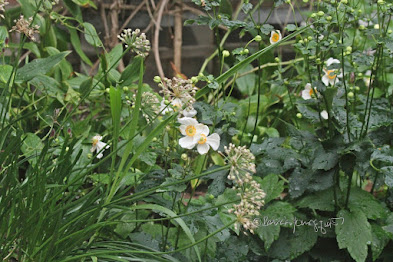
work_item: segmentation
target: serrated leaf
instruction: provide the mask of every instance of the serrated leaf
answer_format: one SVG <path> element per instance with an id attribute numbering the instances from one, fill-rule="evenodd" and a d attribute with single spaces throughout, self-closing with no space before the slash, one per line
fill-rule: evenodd
<path id="1" fill-rule="evenodd" d="M 334 211 L 334 197 L 332 188 L 327 190 L 321 191 L 304 197 L 297 201 L 295 205 L 296 206 L 300 208 L 307 208 L 325 211 Z"/>
<path id="2" fill-rule="evenodd" d="M 372 240 L 371 227 L 369 223 L 365 214 L 360 211 L 352 212 L 345 210 L 340 210 L 336 216 L 344 218 L 344 224 L 340 223 L 336 226 L 335 230 L 337 235 L 337 241 L 340 249 L 346 248 L 353 259 L 357 262 L 363 262 L 366 260 L 368 251 L 368 245 Z"/>
<path id="3" fill-rule="evenodd" d="M 358 211 L 358 210 L 365 214 L 366 214 L 367 218 L 374 219 L 380 218 L 384 215 L 385 211 L 384 207 L 382 206 L 380 202 L 375 199 L 372 194 L 361 189 L 357 187 L 352 187 L 350 192 L 349 203 L 348 201 L 348 206 L 351 211 Z"/>
<path id="4" fill-rule="evenodd" d="M 266 194 L 265 200 L 264 198 L 265 203 L 269 203 L 272 200 L 280 196 L 284 189 L 284 181 L 280 180 L 279 182 L 279 178 L 278 175 L 273 174 L 267 175 L 269 176 L 264 177 L 260 183 L 260 186 L 262 190 L 263 190 Z"/>
<path id="5" fill-rule="evenodd" d="M 376 224 L 372 224 L 371 226 L 372 230 L 372 241 L 371 246 L 373 261 L 376 261 L 382 252 L 389 241 L 390 239 L 389 234 L 384 231 L 381 226 Z"/>
<path id="6" fill-rule="evenodd" d="M 69 54 L 72 52 L 68 51 L 65 51 L 58 54 L 53 55 L 49 57 L 40 59 L 36 59 L 33 61 L 23 66 L 22 68 L 18 69 L 16 76 L 16 81 L 28 81 L 39 75 L 46 74 L 54 67 L 59 63 Z"/>
<path id="7" fill-rule="evenodd" d="M 322 169 L 326 171 L 332 169 L 338 162 L 338 156 L 336 153 L 330 152 L 325 152 L 317 151 L 317 155 L 314 160 L 312 165 L 312 169 L 316 170 L 318 169 Z"/>

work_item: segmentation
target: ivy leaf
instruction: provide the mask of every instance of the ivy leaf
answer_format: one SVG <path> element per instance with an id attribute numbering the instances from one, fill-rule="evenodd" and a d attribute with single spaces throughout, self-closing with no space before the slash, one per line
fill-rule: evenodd
<path id="1" fill-rule="evenodd" d="M 312 169 L 315 170 L 322 169 L 326 171 L 331 169 L 336 165 L 338 161 L 338 157 L 337 153 L 322 151 L 324 152 L 317 152 L 317 155 L 314 160 L 312 165 Z"/>
<path id="2" fill-rule="evenodd" d="M 367 257 L 368 249 L 367 245 L 372 241 L 371 227 L 369 223 L 365 214 L 360 211 L 352 212 L 345 210 L 340 210 L 338 213 L 338 217 L 344 217 L 344 223 L 340 223 L 336 226 L 335 230 L 337 235 L 337 241 L 340 249 L 346 248 L 353 259 L 357 262 L 364 262 Z"/>
<path id="3" fill-rule="evenodd" d="M 288 24 L 286 27 L 286 30 L 290 32 L 295 31 L 297 29 L 296 25 L 292 24 Z"/>

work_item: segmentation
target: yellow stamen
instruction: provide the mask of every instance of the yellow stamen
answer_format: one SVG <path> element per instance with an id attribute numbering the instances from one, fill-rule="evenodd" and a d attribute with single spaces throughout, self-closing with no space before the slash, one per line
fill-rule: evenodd
<path id="1" fill-rule="evenodd" d="M 198 141 L 199 144 L 205 144 L 207 140 L 206 135 L 202 134 L 201 135 L 201 136 L 199 140 Z"/>
<path id="2" fill-rule="evenodd" d="M 95 146 L 96 146 L 99 141 L 98 139 L 93 139 L 92 143 L 94 147 Z"/>
<path id="3" fill-rule="evenodd" d="M 186 131 L 187 136 L 194 136 L 196 132 L 196 128 L 192 125 L 188 125 L 190 126 L 187 126 L 185 131 Z"/>
<path id="4" fill-rule="evenodd" d="M 336 78 L 336 74 L 334 74 L 335 70 L 326 70 L 326 73 L 329 79 L 334 80 Z"/>
<path id="5" fill-rule="evenodd" d="M 272 42 L 277 42 L 281 39 L 280 38 L 279 34 L 274 32 L 272 36 L 271 37 Z"/>
<path id="6" fill-rule="evenodd" d="M 311 96 L 315 93 L 314 89 L 311 88 L 309 92 L 310 96 Z"/>

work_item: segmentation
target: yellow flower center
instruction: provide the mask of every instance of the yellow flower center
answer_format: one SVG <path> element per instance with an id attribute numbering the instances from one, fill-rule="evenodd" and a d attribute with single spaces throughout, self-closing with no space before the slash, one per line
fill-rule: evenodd
<path id="1" fill-rule="evenodd" d="M 199 140 L 198 141 L 199 144 L 205 144 L 207 140 L 206 135 L 202 134 L 201 135 L 201 136 Z"/>
<path id="2" fill-rule="evenodd" d="M 93 146 L 96 146 L 99 141 L 100 140 L 96 138 L 95 137 L 92 141 Z"/>
<path id="3" fill-rule="evenodd" d="M 326 73 L 329 79 L 334 80 L 336 78 L 336 74 L 334 74 L 334 71 L 336 70 L 326 70 Z"/>
<path id="4" fill-rule="evenodd" d="M 310 96 L 312 96 L 315 92 L 313 88 L 311 88 L 309 92 Z"/>
<path id="5" fill-rule="evenodd" d="M 177 104 L 173 104 L 174 111 L 177 112 L 182 106 L 180 104 L 176 103 Z"/>
<path id="6" fill-rule="evenodd" d="M 274 42 L 278 42 L 280 39 L 280 37 L 278 33 L 274 32 L 272 36 L 271 35 L 271 40 Z"/>
<path id="7" fill-rule="evenodd" d="M 194 136 L 196 132 L 196 128 L 192 125 L 188 125 L 190 126 L 187 126 L 185 131 L 186 131 L 187 136 Z"/>

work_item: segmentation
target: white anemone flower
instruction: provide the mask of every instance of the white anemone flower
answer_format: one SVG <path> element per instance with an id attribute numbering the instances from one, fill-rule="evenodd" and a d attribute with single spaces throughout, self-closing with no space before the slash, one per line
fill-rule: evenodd
<path id="1" fill-rule="evenodd" d="M 207 153 L 209 150 L 211 146 L 212 148 L 212 149 L 216 151 L 218 148 L 220 144 L 220 136 L 216 133 L 214 133 L 209 136 L 208 137 L 209 132 L 205 133 L 198 134 L 196 135 L 197 147 L 198 152 L 202 155 Z M 209 131 L 209 129 L 206 130 Z"/>
<path id="2" fill-rule="evenodd" d="M 273 44 L 274 44 L 281 40 L 282 38 L 281 32 L 278 30 L 273 30 L 275 31 L 271 31 L 270 43 Z"/>
<path id="3" fill-rule="evenodd" d="M 337 79 L 342 77 L 342 73 L 340 72 L 341 73 L 337 75 L 335 69 L 327 70 L 329 69 L 324 69 L 325 73 L 326 74 L 322 77 L 322 81 L 327 87 L 330 83 L 330 85 L 334 85 L 334 84 L 339 82 L 339 80 Z M 336 63 L 340 64 L 339 63 L 341 62 L 337 59 L 329 58 L 326 62 L 326 64 L 328 67 L 333 64 Z"/>
<path id="4" fill-rule="evenodd" d="M 98 153 L 97 158 L 100 159 L 103 157 L 103 153 L 102 149 L 108 149 L 110 146 L 105 143 L 100 140 L 102 140 L 102 136 L 98 135 L 95 135 L 92 139 L 92 148 L 89 150 L 92 152 L 96 151 Z"/>
<path id="5" fill-rule="evenodd" d="M 308 100 L 313 98 L 314 95 L 318 96 L 319 94 L 316 89 L 315 86 L 313 89 L 310 83 L 307 83 L 304 90 L 302 90 L 301 95 L 304 100 Z"/>
<path id="6" fill-rule="evenodd" d="M 322 110 L 320 113 L 321 117 L 326 120 L 327 120 L 329 116 L 328 115 L 327 111 L 326 110 Z"/>
<path id="7" fill-rule="evenodd" d="M 180 129 L 181 134 L 185 136 L 181 138 L 180 137 L 179 144 L 180 146 L 187 149 L 191 149 L 194 148 L 197 143 L 196 139 L 200 139 L 197 135 L 209 133 L 209 128 L 205 125 L 198 123 L 198 121 L 192 118 L 188 117 L 178 118 L 178 122 L 181 124 L 179 129 Z"/>

